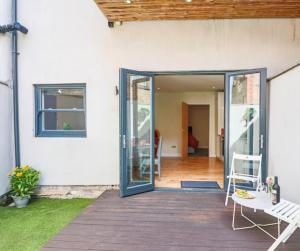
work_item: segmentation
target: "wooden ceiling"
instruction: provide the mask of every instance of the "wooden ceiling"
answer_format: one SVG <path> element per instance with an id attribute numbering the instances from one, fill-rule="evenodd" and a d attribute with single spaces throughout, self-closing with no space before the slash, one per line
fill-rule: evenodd
<path id="1" fill-rule="evenodd" d="M 108 21 L 133 21 L 156 20 L 182 20 L 205 19 L 228 19 L 251 18 L 293 18 L 300 17 L 300 0 L 192 0 L 192 2 L 187 2 L 184 0 L 131 0 L 132 4 L 125 3 L 125 0 L 94 0 L 108 19 Z"/>

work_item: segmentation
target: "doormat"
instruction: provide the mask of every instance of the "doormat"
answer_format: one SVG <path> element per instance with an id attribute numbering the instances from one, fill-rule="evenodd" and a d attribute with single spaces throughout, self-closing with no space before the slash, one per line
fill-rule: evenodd
<path id="1" fill-rule="evenodd" d="M 194 153 L 189 153 L 189 156 L 193 157 L 202 156 L 207 156 L 205 157 L 209 156 L 209 150 L 207 149 L 198 149 L 200 148 L 196 149 Z"/>
<path id="2" fill-rule="evenodd" d="M 220 189 L 220 187 L 216 181 L 181 181 L 181 188 L 205 188 Z"/>

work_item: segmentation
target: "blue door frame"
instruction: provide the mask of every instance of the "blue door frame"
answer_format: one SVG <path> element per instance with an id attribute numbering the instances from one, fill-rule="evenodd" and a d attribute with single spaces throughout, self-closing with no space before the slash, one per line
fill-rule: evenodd
<path id="1" fill-rule="evenodd" d="M 154 120 L 154 98 L 155 92 L 154 77 L 162 75 L 224 75 L 224 91 L 225 95 L 224 104 L 225 109 L 224 124 L 225 133 L 224 156 L 224 191 L 227 187 L 228 182 L 226 177 L 229 173 L 229 169 L 230 165 L 229 160 L 229 128 L 229 107 L 230 101 L 228 93 L 229 81 L 230 76 L 237 74 L 260 73 L 261 78 L 260 95 L 260 125 L 261 135 L 263 135 L 264 145 L 260 150 L 263 155 L 262 170 L 262 177 L 264 180 L 268 173 L 267 166 L 268 162 L 267 149 L 267 125 L 266 123 L 267 115 L 266 111 L 267 103 L 266 82 L 267 72 L 266 68 L 250 70 L 228 70 L 206 71 L 140 71 L 121 68 L 120 71 L 120 100 L 119 104 L 120 118 L 120 196 L 123 197 L 140 193 L 154 190 L 154 156 L 152 160 L 152 182 L 151 184 L 139 186 L 135 188 L 127 189 L 127 183 L 128 173 L 126 169 L 126 149 L 123 148 L 124 142 L 123 135 L 126 135 L 126 101 L 127 75 L 132 74 L 151 77 L 153 82 L 152 87 L 152 124 L 153 131 L 152 144 L 152 150 L 154 154 L 154 129 L 155 125 Z"/>
<path id="2" fill-rule="evenodd" d="M 120 98 L 119 102 L 120 108 L 120 146 L 120 196 L 123 197 L 136 194 L 150 191 L 154 190 L 154 126 L 154 93 L 155 95 L 154 86 L 154 74 L 150 72 L 145 72 L 127 69 L 120 69 Z M 143 76 L 151 78 L 151 85 L 150 89 L 151 97 L 150 119 L 151 129 L 150 158 L 150 180 L 148 184 L 143 183 L 139 184 L 138 181 L 135 186 L 129 186 L 128 183 L 129 178 L 128 161 L 128 147 L 127 140 L 129 140 L 127 136 L 127 94 L 128 76 L 130 75 Z"/>

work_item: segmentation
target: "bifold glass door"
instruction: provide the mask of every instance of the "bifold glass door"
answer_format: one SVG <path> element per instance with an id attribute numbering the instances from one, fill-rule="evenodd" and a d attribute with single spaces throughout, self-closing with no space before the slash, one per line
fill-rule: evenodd
<path id="1" fill-rule="evenodd" d="M 266 69 L 258 69 L 256 70 L 242 71 L 227 73 L 225 75 L 225 84 L 226 88 L 225 95 L 225 165 L 225 189 L 228 185 L 228 181 L 227 177 L 229 173 L 233 154 L 235 152 L 240 154 L 253 155 L 258 155 L 262 154 L 262 179 L 264 180 L 267 174 L 266 151 Z M 258 171 L 258 164 L 245 161 L 237 161 L 235 164 L 236 170 L 241 173 L 256 175 Z M 239 185 L 250 187 L 254 185 L 249 182 L 240 182 Z"/>
<path id="2" fill-rule="evenodd" d="M 124 69 L 121 69 L 120 76 L 120 119 L 121 123 L 120 128 L 120 193 L 121 197 L 122 197 L 152 190 L 154 189 L 154 121 L 153 117 L 154 95 L 153 87 L 154 83 L 153 75 L 151 74 Z"/>

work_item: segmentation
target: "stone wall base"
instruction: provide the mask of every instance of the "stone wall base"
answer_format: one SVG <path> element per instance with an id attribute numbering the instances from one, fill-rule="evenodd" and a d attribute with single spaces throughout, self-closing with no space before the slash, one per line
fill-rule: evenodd
<path id="1" fill-rule="evenodd" d="M 93 185 L 89 186 L 75 185 L 66 186 L 54 185 L 50 185 L 52 186 L 46 185 L 48 186 L 39 186 L 34 194 L 39 197 L 55 198 L 59 198 L 63 199 L 68 198 L 70 199 L 75 198 L 98 198 L 104 191 L 109 190 L 119 190 L 119 186 L 117 185 Z"/>
<path id="2" fill-rule="evenodd" d="M 6 193 L 0 196 L 0 206 L 7 206 L 12 200 L 9 195 L 9 192 Z"/>

